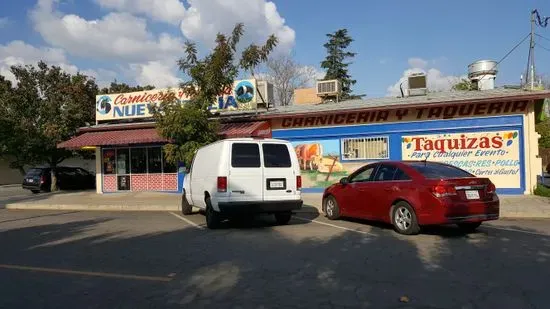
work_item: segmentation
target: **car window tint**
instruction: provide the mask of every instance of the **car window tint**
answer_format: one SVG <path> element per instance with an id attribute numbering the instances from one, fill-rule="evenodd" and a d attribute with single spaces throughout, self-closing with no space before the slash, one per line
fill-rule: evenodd
<path id="1" fill-rule="evenodd" d="M 350 179 L 350 182 L 363 182 L 370 181 L 374 170 L 375 170 L 375 166 L 371 166 L 373 167 L 369 167 L 355 175 Z"/>
<path id="2" fill-rule="evenodd" d="M 283 144 L 262 144 L 262 148 L 264 157 L 264 167 L 272 168 L 286 168 L 291 167 L 291 160 L 289 152 L 287 145 Z"/>
<path id="3" fill-rule="evenodd" d="M 408 180 L 412 179 L 402 170 L 403 169 L 397 168 L 395 172 L 393 180 L 399 181 L 404 180 Z"/>
<path id="4" fill-rule="evenodd" d="M 395 173 L 396 167 L 392 165 L 384 165 L 383 163 L 377 171 L 375 178 L 374 177 L 375 181 L 392 181 Z"/>
<path id="5" fill-rule="evenodd" d="M 31 169 L 27 171 L 26 175 L 29 176 L 40 176 L 43 172 L 43 170 L 41 169 Z"/>
<path id="6" fill-rule="evenodd" d="M 429 179 L 451 178 L 455 178 L 474 177 L 473 175 L 463 170 L 453 166 L 441 164 L 419 163 L 412 163 L 409 165 L 425 177 Z"/>
<path id="7" fill-rule="evenodd" d="M 259 148 L 258 144 L 248 143 L 236 143 L 232 145 L 232 149 L 231 162 L 232 167 L 241 168 L 253 168 L 261 166 Z"/>

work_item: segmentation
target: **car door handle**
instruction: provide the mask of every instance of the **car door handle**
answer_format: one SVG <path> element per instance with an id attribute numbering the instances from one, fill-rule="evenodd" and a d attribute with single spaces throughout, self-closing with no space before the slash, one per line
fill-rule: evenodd
<path id="1" fill-rule="evenodd" d="M 232 193 L 238 193 L 245 194 L 245 191 L 243 190 L 233 190 Z"/>
<path id="2" fill-rule="evenodd" d="M 395 186 L 391 186 L 393 187 L 388 187 L 383 190 L 393 192 L 395 191 L 399 191 L 399 188 Z"/>

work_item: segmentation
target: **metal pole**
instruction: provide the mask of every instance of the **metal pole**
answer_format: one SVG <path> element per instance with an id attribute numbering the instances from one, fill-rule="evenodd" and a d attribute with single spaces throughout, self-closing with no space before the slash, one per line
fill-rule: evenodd
<path id="1" fill-rule="evenodd" d="M 531 90 L 534 90 L 535 69 L 534 52 L 534 34 L 535 20 L 535 16 L 534 12 L 532 12 L 531 17 L 531 29 L 530 50 L 530 68 L 531 72 L 530 76 L 531 80 Z"/>

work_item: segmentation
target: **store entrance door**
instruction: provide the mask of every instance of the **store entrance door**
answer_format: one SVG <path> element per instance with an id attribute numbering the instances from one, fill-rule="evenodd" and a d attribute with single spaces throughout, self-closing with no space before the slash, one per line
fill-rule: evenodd
<path id="1" fill-rule="evenodd" d="M 131 187 L 130 169 L 129 149 L 117 149 L 117 163 L 116 165 L 117 169 L 117 191 L 129 191 Z"/>

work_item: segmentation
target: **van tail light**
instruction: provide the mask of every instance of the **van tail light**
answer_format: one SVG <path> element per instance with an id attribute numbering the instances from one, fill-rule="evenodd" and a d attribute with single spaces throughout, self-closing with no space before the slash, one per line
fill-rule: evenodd
<path id="1" fill-rule="evenodd" d="M 45 182 L 45 176 L 41 176 L 40 180 L 40 184 L 44 184 Z"/>
<path id="2" fill-rule="evenodd" d="M 441 183 L 433 187 L 432 192 L 436 197 L 444 197 L 457 195 L 456 189 L 453 185 L 445 184 L 441 184 Z"/>
<path id="3" fill-rule="evenodd" d="M 302 186 L 302 180 L 301 176 L 296 176 L 296 186 L 297 190 L 301 190 Z"/>
<path id="4" fill-rule="evenodd" d="M 217 191 L 220 192 L 227 192 L 227 177 L 221 177 L 221 176 L 217 178 Z"/>
<path id="5" fill-rule="evenodd" d="M 496 191 L 496 187 L 491 181 L 487 186 L 486 190 L 488 194 L 494 194 Z"/>

